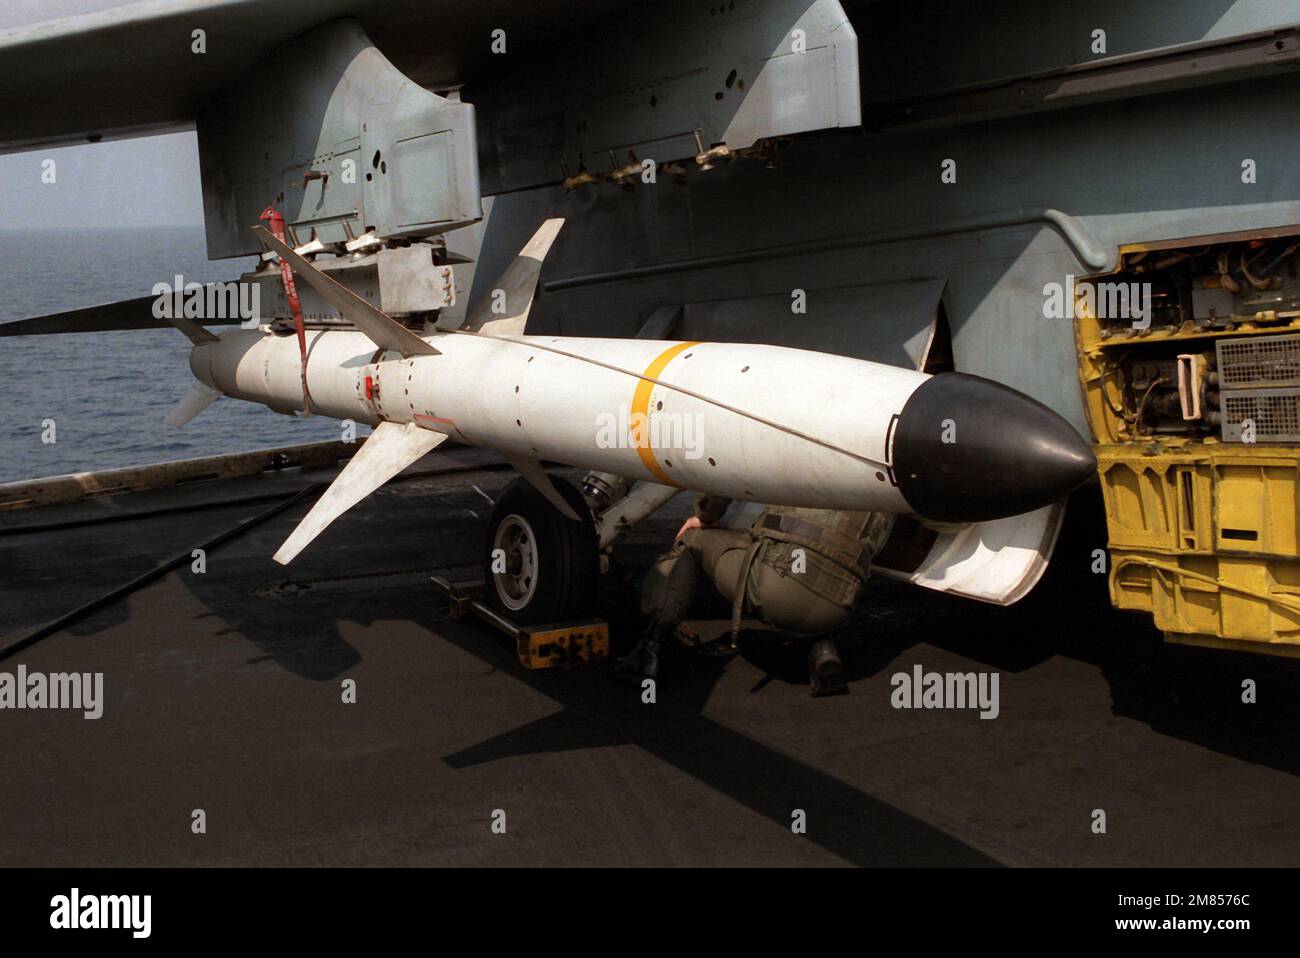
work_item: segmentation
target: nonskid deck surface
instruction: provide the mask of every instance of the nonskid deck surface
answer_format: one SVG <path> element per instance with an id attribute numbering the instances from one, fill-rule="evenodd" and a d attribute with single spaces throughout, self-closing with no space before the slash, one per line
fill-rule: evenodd
<path id="1" fill-rule="evenodd" d="M 511 473 L 488 469 L 394 482 L 344 516 L 287 569 L 269 559 L 307 507 L 304 500 L 210 551 L 204 575 L 185 565 L 0 662 L 0 672 L 103 672 L 103 718 L 89 721 L 73 711 L 0 710 L 0 865 L 735 865 L 936 864 L 1297 865 L 1300 851 L 1292 810 L 1300 803 L 1300 753 L 1290 744 L 1300 713 L 1300 676 L 1287 663 L 1245 655 L 1158 645 L 1145 618 L 1109 612 L 1090 577 L 1064 578 L 1027 606 L 996 610 L 877 580 L 867 608 L 843 634 L 851 693 L 822 700 L 807 696 L 801 659 L 753 632 L 743 659 L 677 655 L 653 706 L 597 669 L 527 672 L 505 639 L 474 619 L 455 622 L 427 582 L 433 568 L 476 561 L 490 504 Z M 39 521 L 40 531 L 0 534 L 0 630 L 7 642 L 270 508 L 274 499 L 331 476 L 322 472 L 220 482 L 0 515 L 0 531 Z M 924 672 L 998 672 L 1001 713 L 986 721 L 974 711 L 893 709 L 891 675 Z M 628 644 L 639 630 L 633 584 L 688 511 L 682 496 L 619 547 L 620 571 L 601 585 L 616 644 Z M 1091 544 L 1066 540 L 1058 559 L 1086 566 Z M 1240 703 L 1242 680 L 1258 682 L 1258 705 Z M 418 469 L 452 461 L 464 451 L 431 455 Z M 1106 834 L 1093 834 L 1094 809 L 1106 811 Z M 343 681 L 356 681 L 356 704 L 343 704 Z M 155 514 L 77 525 L 115 512 Z M 206 834 L 191 831 L 194 809 L 205 811 Z M 791 831 L 796 809 L 806 814 L 806 835 Z M 496 810 L 505 812 L 505 834 L 492 830 Z"/>

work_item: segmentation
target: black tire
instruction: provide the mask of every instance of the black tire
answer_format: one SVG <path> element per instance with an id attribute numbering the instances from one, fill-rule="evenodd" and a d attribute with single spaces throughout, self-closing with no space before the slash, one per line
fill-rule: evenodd
<path id="1" fill-rule="evenodd" d="M 591 512 L 576 487 L 560 477 L 551 477 L 557 489 L 582 519 L 576 522 L 565 517 L 524 478 L 517 478 L 507 486 L 494 505 L 484 552 L 484 577 L 487 598 L 494 608 L 519 625 L 536 625 L 593 616 L 595 609 L 599 567 L 597 539 Z M 494 550 L 502 549 L 509 566 L 502 574 L 500 562 L 494 563 Z"/>

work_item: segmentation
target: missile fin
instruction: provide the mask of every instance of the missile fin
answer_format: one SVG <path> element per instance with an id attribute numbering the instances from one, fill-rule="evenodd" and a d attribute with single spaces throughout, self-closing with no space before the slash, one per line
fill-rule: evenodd
<path id="1" fill-rule="evenodd" d="M 680 304 L 656 308 L 639 329 L 634 338 L 640 339 L 663 340 L 671 340 L 675 338 L 674 333 L 683 314 L 684 310 Z"/>
<path id="2" fill-rule="evenodd" d="M 406 468 L 445 441 L 448 435 L 421 428 L 412 423 L 381 422 L 275 554 L 273 559 L 284 566 L 293 559 L 338 517 Z"/>
<path id="3" fill-rule="evenodd" d="M 553 505 L 565 516 L 574 521 L 580 521 L 579 516 L 559 492 L 538 460 L 502 453 L 503 456 L 518 473 L 527 480 Z"/>
<path id="4" fill-rule="evenodd" d="M 204 343 L 218 341 L 219 337 L 211 332 L 195 321 L 186 317 L 168 317 L 167 321 L 186 336 L 194 345 L 200 345 Z"/>
<path id="5" fill-rule="evenodd" d="M 164 420 L 167 425 L 176 428 L 182 427 L 202 412 L 223 395 L 220 391 L 213 389 L 203 383 L 195 383 L 189 391 L 168 414 Z"/>
<path id="6" fill-rule="evenodd" d="M 435 355 L 440 352 L 413 332 L 320 270 L 263 227 L 255 226 L 253 230 L 265 244 L 291 266 L 294 272 L 379 347 L 400 352 L 405 356 L 416 355 Z"/>
<path id="7" fill-rule="evenodd" d="M 461 327 L 461 331 L 491 336 L 510 336 L 523 334 L 539 280 L 542 264 L 564 222 L 564 218 L 553 218 L 545 221 L 499 278 L 487 295 L 476 304 Z M 494 312 L 493 307 L 503 301 L 505 313 Z"/>

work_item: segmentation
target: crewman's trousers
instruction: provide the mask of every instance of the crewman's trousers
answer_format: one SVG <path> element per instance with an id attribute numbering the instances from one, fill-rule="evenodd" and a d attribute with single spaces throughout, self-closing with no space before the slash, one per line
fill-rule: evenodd
<path id="1" fill-rule="evenodd" d="M 833 629 L 847 619 L 851 611 L 812 592 L 793 575 L 784 574 L 763 559 L 770 540 L 762 542 L 752 557 L 750 552 L 756 541 L 747 531 L 710 528 L 692 528 L 679 538 L 673 549 L 661 557 L 647 574 L 642 590 L 642 611 L 670 630 L 688 616 L 696 597 L 701 575 L 706 575 L 726 599 L 734 604 L 738 587 L 744 587 L 743 610 L 778 630 L 798 635 L 813 635 Z M 739 582 L 743 568 L 746 572 L 744 583 Z"/>

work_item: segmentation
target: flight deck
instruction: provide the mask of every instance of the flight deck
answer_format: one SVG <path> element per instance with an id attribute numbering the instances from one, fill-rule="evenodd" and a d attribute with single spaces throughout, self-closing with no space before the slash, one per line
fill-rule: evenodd
<path id="1" fill-rule="evenodd" d="M 672 658 L 651 705 L 600 666 L 526 670 L 510 640 L 473 616 L 453 620 L 448 600 L 429 585 L 434 568 L 477 562 L 492 498 L 514 475 L 490 454 L 457 449 L 434 453 L 346 514 L 287 570 L 270 560 L 332 468 L 292 469 L 0 513 L 2 645 L 37 636 L 0 663 L 0 670 L 104 672 L 103 717 L 33 709 L 7 713 L 0 748 L 0 866 L 189 865 L 1296 865 L 1300 853 L 1290 811 L 1300 800 L 1300 759 L 1291 742 L 1300 709 L 1300 671 L 1291 660 L 1163 644 L 1146 617 L 1108 610 L 1103 575 L 1092 581 L 1068 526 L 1054 568 L 1079 559 L 1085 575 L 1063 576 L 1011 609 L 982 606 L 875 578 L 861 612 L 841 634 L 849 694 L 810 698 L 803 659 L 766 632 L 743 632 L 743 655 L 727 658 L 684 649 Z M 641 634 L 634 584 L 690 510 L 684 494 L 625 536 L 599 594 L 617 655 Z M 998 673 L 1000 713 L 894 708 L 891 678 L 922 671 Z M 205 551 L 206 572 L 193 572 L 192 549 L 216 542 Z M 1242 703 L 1242 681 L 1256 682 L 1257 703 Z M 1105 810 L 1106 833 L 1094 831 L 1095 810 Z"/>

